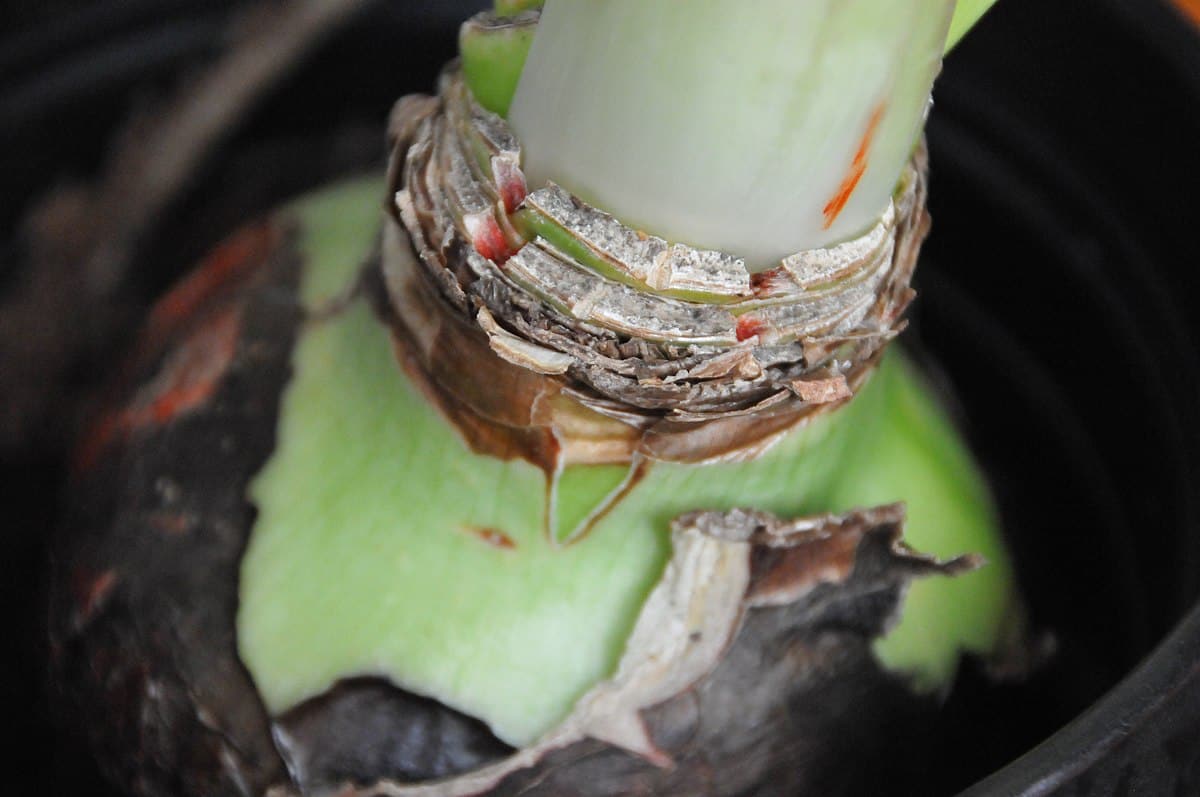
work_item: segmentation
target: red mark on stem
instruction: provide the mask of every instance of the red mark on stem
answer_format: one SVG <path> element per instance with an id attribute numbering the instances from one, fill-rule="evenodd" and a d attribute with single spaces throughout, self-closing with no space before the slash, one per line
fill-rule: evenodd
<path id="1" fill-rule="evenodd" d="M 755 336 L 759 335 L 765 330 L 766 326 L 762 321 L 750 315 L 743 315 L 738 318 L 736 329 L 736 337 L 739 342 L 747 340 Z"/>
<path id="2" fill-rule="evenodd" d="M 874 110 L 869 120 L 853 160 L 837 191 L 824 207 L 824 229 L 829 229 L 844 209 L 865 173 L 869 159 L 869 152 L 878 128 L 886 109 L 886 104 L 881 103 Z"/>

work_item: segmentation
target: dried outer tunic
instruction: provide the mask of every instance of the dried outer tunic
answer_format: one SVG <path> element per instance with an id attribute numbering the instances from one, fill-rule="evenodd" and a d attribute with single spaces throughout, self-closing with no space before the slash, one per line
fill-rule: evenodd
<path id="1" fill-rule="evenodd" d="M 251 226 L 218 248 L 203 266 L 160 300 L 110 396 L 110 407 L 79 447 L 65 526 L 58 536 L 50 593 L 50 665 L 56 703 L 90 744 L 108 777 L 129 793 L 159 797 L 252 797 L 313 774 L 328 780 L 369 771 L 429 780 L 475 769 L 512 752 L 477 720 L 377 679 L 349 679 L 313 705 L 302 705 L 280 717 L 270 717 L 238 653 L 235 616 L 239 602 L 239 569 L 257 515 L 246 488 L 275 450 L 281 395 L 292 377 L 292 351 L 305 323 L 320 323 L 325 308 L 308 307 L 299 294 L 304 258 L 292 220 L 284 216 Z M 317 770 L 295 770 L 294 745 L 318 732 L 346 739 L 345 724 L 373 740 L 324 759 Z"/>
<path id="2" fill-rule="evenodd" d="M 279 396 L 290 377 L 290 354 L 304 315 L 296 296 L 302 262 L 293 231 L 274 221 L 251 228 L 217 250 L 204 267 L 174 289 L 158 304 L 113 394 L 113 409 L 99 421 L 80 449 L 66 526 L 57 541 L 51 594 L 50 667 L 58 687 L 56 695 L 87 736 L 110 777 L 135 793 L 151 795 L 257 795 L 287 775 L 272 740 L 270 720 L 237 653 L 234 616 L 238 602 L 238 567 L 255 514 L 245 486 L 274 450 Z"/>
<path id="3" fill-rule="evenodd" d="M 913 295 L 908 283 L 926 230 L 924 149 L 919 147 L 884 217 L 861 237 L 820 250 L 796 253 L 768 271 L 751 275 L 742 260 L 730 254 L 692 249 L 635 230 L 552 184 L 527 192 L 519 170 L 520 145 L 501 118 L 477 106 L 453 68 L 442 76 L 439 98 L 406 98 L 393 116 L 394 142 L 389 184 L 392 200 L 383 240 L 383 270 L 397 334 L 418 377 L 474 427 L 501 425 L 483 438 L 529 437 L 529 429 L 495 418 L 497 406 L 524 405 L 518 416 L 551 437 L 564 462 L 629 462 L 636 457 L 694 463 L 753 457 L 790 428 L 849 399 L 864 382 L 884 348 L 903 326 L 902 315 Z M 462 379 L 438 361 L 450 350 L 498 353 L 471 360 L 475 379 L 498 390 L 510 384 L 521 392 L 483 398 L 460 391 Z M 594 434 L 580 443 L 568 431 L 583 419 Z M 486 344 L 446 341 L 447 336 L 473 337 Z M 470 435 L 481 450 L 496 453 L 478 434 Z M 527 372 L 532 380 L 507 373 L 508 365 Z"/>
<path id="4" fill-rule="evenodd" d="M 688 513 L 672 522 L 674 556 L 663 577 L 646 602 L 615 674 L 586 693 L 565 721 L 534 744 L 476 771 L 430 783 L 383 780 L 357 786 L 315 775 L 293 787 L 274 788 L 269 797 L 289 797 L 298 793 L 337 794 L 341 797 L 464 797 L 468 795 L 781 795 L 831 793 L 871 793 L 906 765 L 905 751 L 924 743 L 918 732 L 901 739 L 890 724 L 906 713 L 914 728 L 935 710 L 935 700 L 917 700 L 892 676 L 883 673 L 869 651 L 870 640 L 890 627 L 907 583 L 917 577 L 955 574 L 979 565 L 972 556 L 941 563 L 913 553 L 900 542 L 904 510 L 896 504 L 842 515 L 787 520 L 750 510 Z M 319 773 L 329 752 L 323 735 L 289 734 L 290 771 Z M 377 741 L 351 729 L 341 745 L 372 747 Z M 869 767 L 846 766 L 856 756 L 872 761 Z M 851 706 L 872 705 L 865 715 Z"/>

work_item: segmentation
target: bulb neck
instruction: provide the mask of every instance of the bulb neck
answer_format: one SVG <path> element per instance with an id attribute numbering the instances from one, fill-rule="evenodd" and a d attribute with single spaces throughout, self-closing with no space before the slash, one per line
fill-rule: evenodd
<path id="1" fill-rule="evenodd" d="M 553 185 L 527 186 L 521 167 L 521 144 L 503 119 L 479 107 L 453 68 L 444 75 L 438 98 L 404 99 L 393 119 L 396 134 L 382 264 L 387 300 L 410 361 L 483 450 L 510 455 L 516 450 L 546 466 L 571 461 L 631 461 L 635 458 L 690 462 L 752 458 L 793 427 L 844 405 L 865 382 L 888 342 L 897 334 L 912 293 L 909 283 L 929 222 L 925 206 L 925 155 L 919 147 L 885 213 L 866 235 L 833 247 L 794 253 L 765 274 L 750 275 L 736 255 L 676 245 L 631 228 Z"/>

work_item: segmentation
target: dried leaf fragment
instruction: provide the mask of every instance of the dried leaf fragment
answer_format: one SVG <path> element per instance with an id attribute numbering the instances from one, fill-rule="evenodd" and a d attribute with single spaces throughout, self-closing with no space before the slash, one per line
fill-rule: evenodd
<path id="1" fill-rule="evenodd" d="M 587 693 L 564 723 L 533 745 L 478 771 L 434 782 L 405 784 L 386 780 L 364 788 L 346 787 L 344 797 L 456 797 L 468 795 L 702 795 L 828 793 L 880 785 L 903 767 L 910 740 L 896 738 L 889 730 L 897 714 L 921 715 L 933 705 L 908 693 L 898 678 L 882 671 L 870 655 L 870 641 L 893 623 L 905 588 L 914 578 L 954 575 L 979 565 L 972 556 L 941 563 L 913 552 L 900 541 L 905 510 L 899 504 L 841 514 L 786 520 L 756 510 L 687 513 L 672 522 L 675 553 L 663 578 L 647 600 L 615 675 Z M 872 767 L 854 766 L 850 757 L 872 756 Z"/>

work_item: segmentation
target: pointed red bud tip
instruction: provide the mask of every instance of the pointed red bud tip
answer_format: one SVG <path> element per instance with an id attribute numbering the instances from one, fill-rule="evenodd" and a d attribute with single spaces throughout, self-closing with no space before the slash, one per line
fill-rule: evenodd
<path id="1" fill-rule="evenodd" d="M 464 223 L 476 251 L 482 256 L 502 266 L 512 254 L 503 232 L 494 216 L 480 213 L 464 216 Z"/>
<path id="2" fill-rule="evenodd" d="M 751 289 L 756 297 L 765 297 L 769 296 L 776 291 L 781 281 L 786 275 L 786 270 L 781 266 L 766 271 L 755 273 L 751 275 Z"/>
<path id="3" fill-rule="evenodd" d="M 759 319 L 748 314 L 739 317 L 737 321 L 736 332 L 737 341 L 742 342 L 759 335 L 766 329 L 765 323 Z"/>
<path id="4" fill-rule="evenodd" d="M 509 157 L 492 157 L 492 164 L 493 176 L 507 213 L 514 213 L 526 197 L 527 187 L 523 173 Z"/>

